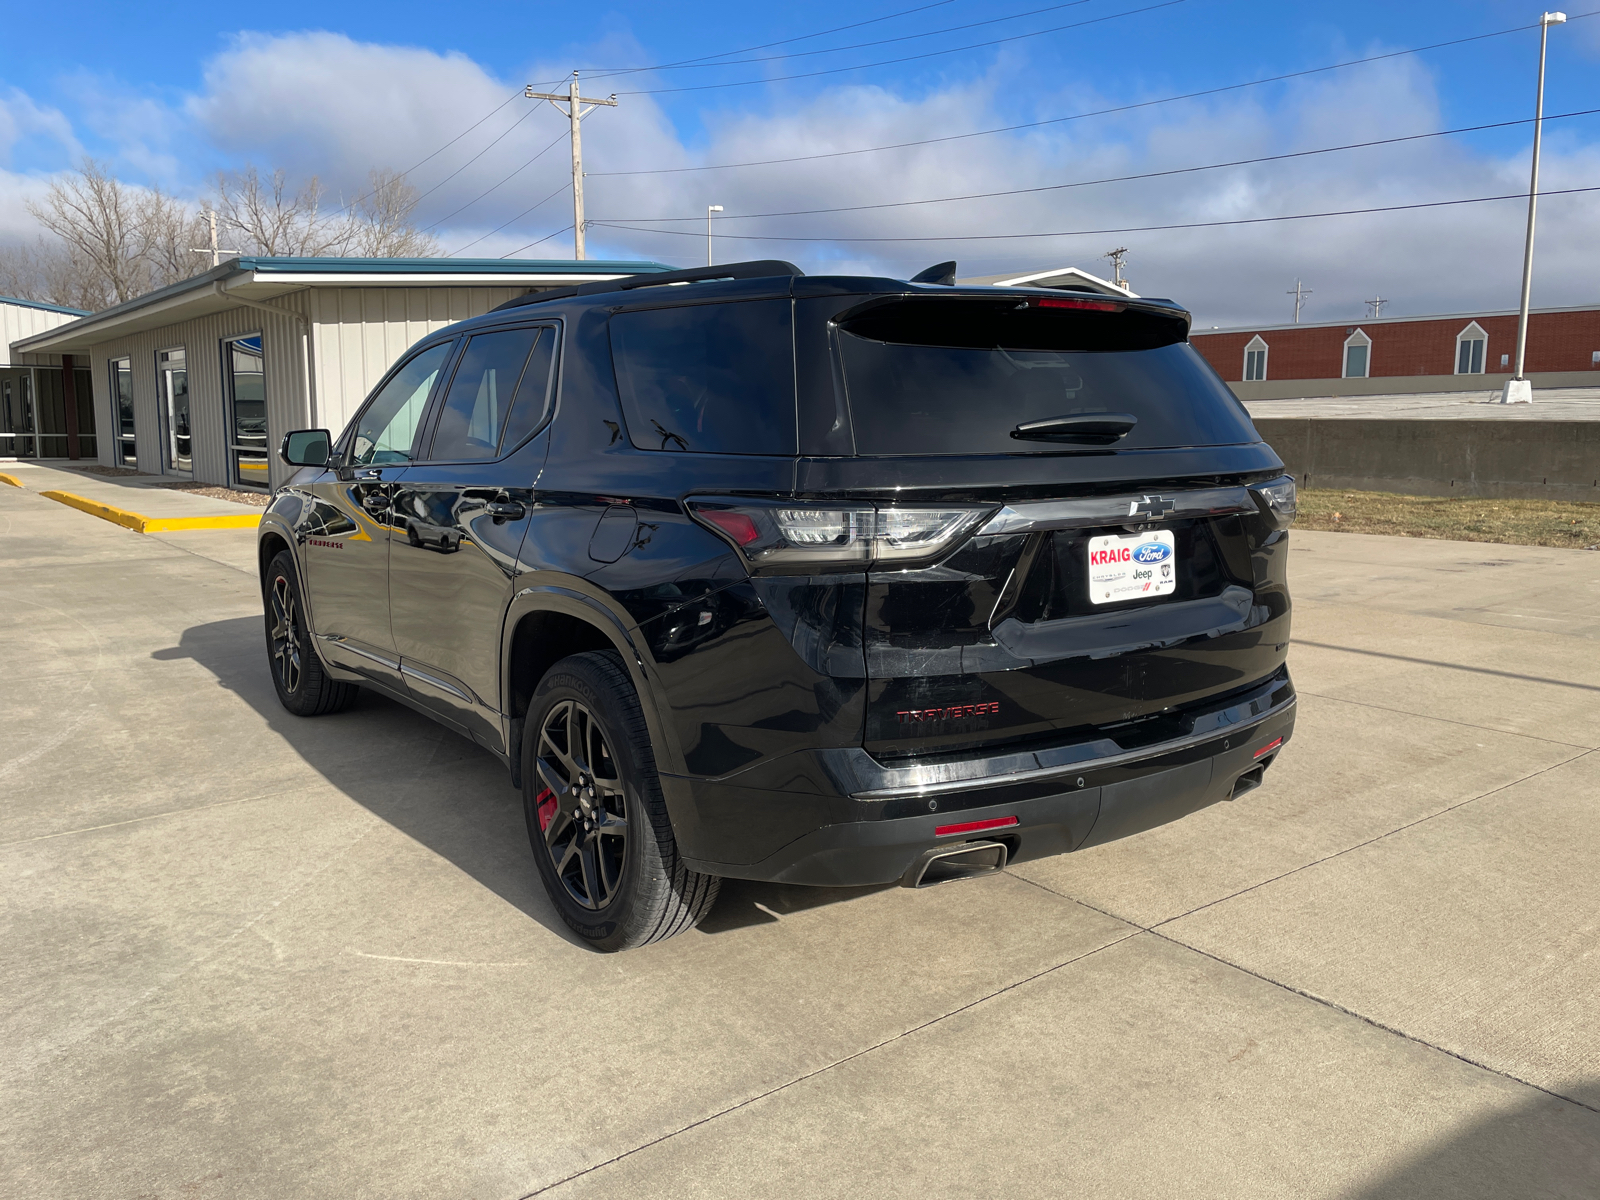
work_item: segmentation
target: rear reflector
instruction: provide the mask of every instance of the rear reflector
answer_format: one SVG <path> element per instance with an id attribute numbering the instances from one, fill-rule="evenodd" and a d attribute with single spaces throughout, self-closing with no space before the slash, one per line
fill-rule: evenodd
<path id="1" fill-rule="evenodd" d="M 936 836 L 944 836 L 989 830 L 1017 825 L 1019 819 L 1013 815 L 983 820 L 936 827 Z"/>
<path id="2" fill-rule="evenodd" d="M 1283 737 L 1278 737 L 1268 744 L 1255 752 L 1253 758 L 1259 759 L 1264 755 L 1276 749 L 1282 745 L 1283 741 Z"/>
<path id="3" fill-rule="evenodd" d="M 738 546 L 745 546 L 759 539 L 760 533 L 752 518 L 742 513 L 723 510 L 706 510 L 701 513 L 703 518 L 721 529 L 731 537 Z"/>

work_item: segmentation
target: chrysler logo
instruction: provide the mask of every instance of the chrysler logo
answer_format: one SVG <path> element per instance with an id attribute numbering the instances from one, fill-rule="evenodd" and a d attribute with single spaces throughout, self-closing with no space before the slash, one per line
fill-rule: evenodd
<path id="1" fill-rule="evenodd" d="M 1157 520 L 1169 513 L 1175 508 L 1175 502 L 1160 496 L 1151 496 L 1147 495 L 1138 501 L 1130 501 L 1128 516 L 1144 516 L 1151 520 Z"/>

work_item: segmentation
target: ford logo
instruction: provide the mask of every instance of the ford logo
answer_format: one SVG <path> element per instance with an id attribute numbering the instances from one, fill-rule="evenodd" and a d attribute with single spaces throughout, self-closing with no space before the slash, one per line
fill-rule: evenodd
<path id="1" fill-rule="evenodd" d="M 1159 542 L 1147 542 L 1139 545 L 1133 551 L 1132 557 L 1135 562 L 1144 563 L 1160 563 L 1172 556 L 1172 547 Z"/>

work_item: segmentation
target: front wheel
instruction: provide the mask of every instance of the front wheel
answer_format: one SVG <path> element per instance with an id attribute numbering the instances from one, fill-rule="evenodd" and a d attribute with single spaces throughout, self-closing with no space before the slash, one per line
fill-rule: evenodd
<path id="1" fill-rule="evenodd" d="M 693 927 L 713 906 L 721 879 L 693 871 L 680 860 L 655 768 L 648 732 L 635 691 L 619 656 L 612 652 L 587 652 L 562 660 L 542 679 L 531 702 L 525 724 L 522 779 L 529 836 L 542 881 L 561 916 L 576 933 L 598 949 L 616 951 L 656 942 Z"/>
<path id="2" fill-rule="evenodd" d="M 281 703 L 290 712 L 300 716 L 317 716 L 344 710 L 355 701 L 358 689 L 354 684 L 333 680 L 327 673 L 310 642 L 294 559 L 288 551 L 281 551 L 271 560 L 263 585 L 267 650 L 274 686 Z"/>

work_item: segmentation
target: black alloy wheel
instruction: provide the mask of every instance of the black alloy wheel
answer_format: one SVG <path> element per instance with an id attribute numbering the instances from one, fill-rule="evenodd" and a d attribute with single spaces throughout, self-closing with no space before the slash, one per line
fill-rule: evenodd
<path id="1" fill-rule="evenodd" d="M 266 641 L 273 686 L 284 708 L 298 716 L 319 716 L 349 708 L 359 692 L 354 683 L 338 681 L 329 676 L 311 643 L 294 558 L 286 549 L 274 556 L 264 576 L 263 589 Z"/>
<path id="2" fill-rule="evenodd" d="M 714 905 L 721 879 L 692 870 L 680 857 L 656 769 L 653 748 L 635 686 L 619 654 L 611 651 L 588 651 L 558 661 L 541 680 L 530 699 L 522 737 L 522 781 L 527 826 L 536 864 L 547 893 L 564 922 L 589 945 L 604 951 L 624 950 L 661 940 L 694 927 Z"/>
<path id="3" fill-rule="evenodd" d="M 280 574 L 272 580 L 268 597 L 268 645 L 278 686 L 284 693 L 293 693 L 299 690 L 302 676 L 302 656 L 296 599 L 291 581 L 286 575 Z"/>
<path id="4" fill-rule="evenodd" d="M 586 909 L 598 911 L 609 905 L 619 892 L 627 864 L 628 823 L 623 779 L 598 722 L 587 706 L 572 698 L 554 704 L 541 723 L 535 758 L 540 790 L 535 797 L 536 815 L 555 875 L 574 902 Z"/>

